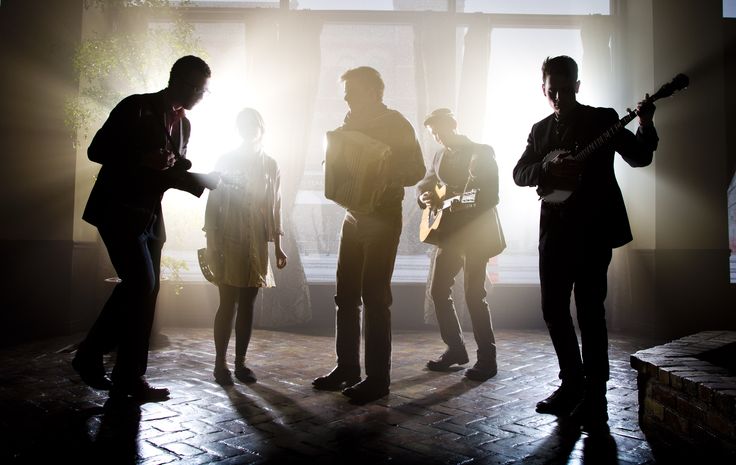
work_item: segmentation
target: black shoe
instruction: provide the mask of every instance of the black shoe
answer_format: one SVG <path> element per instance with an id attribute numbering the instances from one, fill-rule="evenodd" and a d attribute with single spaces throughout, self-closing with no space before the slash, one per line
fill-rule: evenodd
<path id="1" fill-rule="evenodd" d="M 338 366 L 325 376 L 319 377 L 313 380 L 312 384 L 315 389 L 322 390 L 329 390 L 334 391 L 343 389 L 355 385 L 361 381 L 360 372 L 359 368 L 355 369 L 345 369 Z"/>
<path id="2" fill-rule="evenodd" d="M 608 419 L 607 408 L 607 400 L 605 395 L 590 395 L 586 394 L 578 404 L 571 412 L 570 417 L 572 421 L 580 425 L 582 430 L 591 434 L 604 434 L 610 431 L 607 423 Z"/>
<path id="3" fill-rule="evenodd" d="M 470 380 L 483 382 L 493 377 L 497 374 L 497 366 L 495 362 L 484 362 L 478 361 L 473 367 L 466 370 L 464 376 Z"/>
<path id="4" fill-rule="evenodd" d="M 78 350 L 71 363 L 73 368 L 79 375 L 83 382 L 94 389 L 103 390 L 109 390 L 113 387 L 110 379 L 107 375 L 103 364 L 101 355 L 97 357 L 87 355 Z"/>
<path id="5" fill-rule="evenodd" d="M 448 349 L 436 360 L 431 360 L 427 362 L 426 367 L 432 371 L 447 371 L 452 365 L 456 364 L 461 365 L 469 362 L 468 355 L 464 347 L 461 349 Z"/>
<path id="6" fill-rule="evenodd" d="M 215 368 L 213 372 L 214 379 L 219 385 L 226 386 L 230 386 L 234 384 L 230 370 L 224 367 L 220 368 Z"/>
<path id="7" fill-rule="evenodd" d="M 364 404 L 381 398 L 389 394 L 389 386 L 387 382 L 375 382 L 368 378 L 365 379 L 365 380 L 347 388 L 342 391 L 342 394 L 350 398 L 352 403 L 360 404 Z"/>
<path id="8" fill-rule="evenodd" d="M 247 367 L 243 365 L 241 366 L 236 366 L 234 371 L 235 377 L 239 380 L 244 383 L 253 383 L 257 381 L 256 377 L 252 370 Z"/>
<path id="9" fill-rule="evenodd" d="M 131 397 L 132 399 L 142 403 L 149 402 L 158 402 L 168 400 L 170 396 L 170 391 L 166 388 L 157 388 L 150 385 L 143 379 L 138 379 L 132 382 L 115 382 L 110 392 L 110 397 L 118 398 L 123 397 Z"/>
<path id="10" fill-rule="evenodd" d="M 567 384 L 563 383 L 562 386 L 555 391 L 548 397 L 537 403 L 536 410 L 538 413 L 551 414 L 559 416 L 568 416 L 582 399 L 584 390 L 581 385 L 573 384 Z"/>

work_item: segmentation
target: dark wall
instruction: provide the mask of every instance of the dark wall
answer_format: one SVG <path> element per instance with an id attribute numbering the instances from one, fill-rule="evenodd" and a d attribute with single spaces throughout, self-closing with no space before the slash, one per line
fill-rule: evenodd
<path id="1" fill-rule="evenodd" d="M 726 127 L 728 162 L 727 160 L 728 173 L 732 174 L 736 173 L 736 131 L 727 128 L 736 128 L 736 89 L 733 84 L 726 84 L 725 89 Z M 724 42 L 726 43 L 724 64 L 725 62 L 725 83 L 736 83 L 736 18 L 724 19 Z"/>
<path id="2" fill-rule="evenodd" d="M 725 55 L 733 56 L 733 45 L 726 42 L 728 31 L 722 16 L 722 2 L 713 0 L 694 3 L 686 0 L 654 0 L 653 4 L 654 82 L 665 82 L 679 72 L 686 72 L 691 78 L 690 87 L 669 104 L 660 106 L 656 118 L 661 137 L 656 164 L 656 241 L 654 278 L 655 306 L 648 318 L 652 329 L 674 337 L 706 329 L 736 329 L 736 285 L 729 283 L 729 259 L 726 191 L 733 168 L 733 136 L 727 128 L 733 128 L 733 90 L 726 90 L 733 82 L 733 64 L 726 65 Z"/>
<path id="3" fill-rule="evenodd" d="M 82 0 L 3 0 L 0 6 L 0 100 L 3 106 L 0 115 L 0 155 L 2 162 L 0 185 L 2 227 L 0 231 L 1 246 L 6 260 L 1 282 L 0 342 L 6 345 L 20 340 L 65 332 L 69 324 L 73 237 L 75 152 L 70 134 L 64 124 L 64 98 L 77 87 L 71 57 L 81 37 Z"/>

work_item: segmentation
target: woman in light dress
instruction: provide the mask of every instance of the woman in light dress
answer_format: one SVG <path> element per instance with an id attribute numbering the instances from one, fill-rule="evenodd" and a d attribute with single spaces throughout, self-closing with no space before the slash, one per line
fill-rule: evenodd
<path id="1" fill-rule="evenodd" d="M 204 229 L 207 237 L 207 258 L 219 290 L 220 301 L 214 324 L 214 339 L 216 352 L 214 378 L 220 385 L 230 385 L 234 383 L 226 359 L 226 354 L 235 319 L 235 347 L 234 376 L 242 382 L 256 382 L 256 375 L 246 365 L 246 355 L 252 332 L 255 303 L 259 288 L 275 286 L 268 256 L 268 242 L 273 242 L 277 268 L 286 267 L 287 257 L 281 247 L 281 208 L 279 168 L 275 160 L 263 152 L 262 141 L 264 130 L 263 120 L 257 109 L 245 108 L 237 115 L 237 126 L 243 141 L 239 148 L 222 156 L 218 161 L 215 170 L 220 172 L 222 181 L 219 187 L 209 194 L 206 208 Z"/>

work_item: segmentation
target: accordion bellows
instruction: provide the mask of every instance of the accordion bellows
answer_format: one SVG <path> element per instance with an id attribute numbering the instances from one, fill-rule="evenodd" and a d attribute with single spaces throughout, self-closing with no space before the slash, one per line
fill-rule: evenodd
<path id="1" fill-rule="evenodd" d="M 335 130 L 326 133 L 325 176 L 325 197 L 335 202 L 345 208 L 356 212 L 369 213 L 377 209 L 380 198 L 388 184 L 388 160 L 391 151 L 390 147 L 382 142 L 357 131 L 343 130 Z"/>

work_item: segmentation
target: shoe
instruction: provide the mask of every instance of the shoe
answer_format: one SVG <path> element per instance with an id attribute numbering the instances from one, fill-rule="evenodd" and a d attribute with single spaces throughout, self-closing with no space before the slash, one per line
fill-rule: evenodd
<path id="1" fill-rule="evenodd" d="M 447 371 L 452 365 L 456 364 L 460 365 L 470 362 L 467 353 L 464 347 L 461 349 L 448 349 L 436 360 L 431 360 L 427 362 L 426 367 L 432 371 Z"/>
<path id="2" fill-rule="evenodd" d="M 244 383 L 252 383 L 258 381 L 252 370 L 247 367 L 242 365 L 235 367 L 234 373 L 236 378 L 240 381 Z"/>
<path id="3" fill-rule="evenodd" d="M 364 404 L 381 398 L 389 394 L 389 386 L 387 382 L 375 382 L 368 378 L 358 383 L 343 390 L 342 394 L 350 398 L 352 403 L 360 404 Z"/>
<path id="4" fill-rule="evenodd" d="M 579 424 L 582 430 L 592 434 L 608 433 L 610 430 L 608 426 L 607 401 L 605 395 L 591 395 L 586 393 L 581 401 L 575 406 L 570 415 L 570 418 L 574 423 Z"/>
<path id="5" fill-rule="evenodd" d="M 94 389 L 103 390 L 110 390 L 113 385 L 105 370 L 102 360 L 102 356 L 96 357 L 83 353 L 78 350 L 71 363 L 73 368 L 79 375 L 83 382 Z"/>
<path id="6" fill-rule="evenodd" d="M 143 379 L 140 378 L 132 382 L 115 382 L 110 392 L 110 397 L 120 398 L 121 397 L 129 397 L 142 403 L 149 402 L 158 402 L 168 400 L 170 396 L 170 391 L 166 388 L 157 388 L 150 385 Z"/>
<path id="7" fill-rule="evenodd" d="M 234 384 L 230 370 L 225 367 L 215 368 L 213 374 L 216 383 L 222 386 L 230 386 Z"/>
<path id="8" fill-rule="evenodd" d="M 495 362 L 484 362 L 478 361 L 474 366 L 466 370 L 464 376 L 470 380 L 483 382 L 493 377 L 497 374 L 497 366 Z"/>
<path id="9" fill-rule="evenodd" d="M 584 390 L 580 384 L 567 384 L 563 383 L 561 387 L 556 390 L 548 397 L 536 404 L 536 412 L 546 414 L 551 414 L 559 416 L 568 416 L 572 411 L 581 401 L 583 397 Z"/>
<path id="10" fill-rule="evenodd" d="M 353 386 L 361 381 L 360 372 L 360 368 L 350 369 L 343 368 L 338 366 L 333 369 L 329 374 L 317 378 L 313 380 L 312 384 L 315 389 L 322 390 L 327 390 L 334 391 L 341 390 L 347 387 Z"/>

